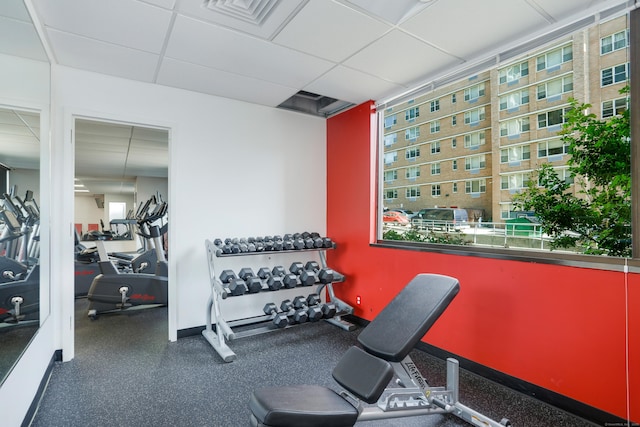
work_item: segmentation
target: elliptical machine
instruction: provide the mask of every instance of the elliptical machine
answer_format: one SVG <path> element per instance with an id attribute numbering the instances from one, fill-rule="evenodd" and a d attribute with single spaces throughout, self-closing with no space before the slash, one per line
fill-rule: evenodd
<path id="1" fill-rule="evenodd" d="M 4 225 L 0 241 L 0 249 L 2 256 L 0 256 L 0 327 L 22 324 L 31 324 L 39 321 L 39 310 L 40 282 L 38 256 L 39 235 L 38 231 L 39 219 L 37 206 L 32 199 L 32 193 L 27 192 L 26 203 L 16 197 L 16 204 L 12 199 L 12 195 L 4 194 L 2 202 L 3 207 L 0 211 L 0 219 Z"/>
<path id="2" fill-rule="evenodd" d="M 99 266 L 102 273 L 94 278 L 87 296 L 89 301 L 88 316 L 95 320 L 100 313 L 108 313 L 128 311 L 136 309 L 157 307 L 167 305 L 168 301 L 168 264 L 166 260 L 162 239 L 161 227 L 156 222 L 164 217 L 167 211 L 167 203 L 162 201 L 145 220 L 157 258 L 154 274 L 142 273 L 120 273 L 110 259 L 102 241 L 96 241 L 96 245 L 100 259 Z"/>

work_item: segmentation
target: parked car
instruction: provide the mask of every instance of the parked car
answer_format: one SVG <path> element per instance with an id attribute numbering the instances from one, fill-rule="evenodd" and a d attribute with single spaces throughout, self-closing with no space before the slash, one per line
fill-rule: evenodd
<path id="1" fill-rule="evenodd" d="M 453 208 L 425 208 L 417 212 L 411 219 L 412 224 L 420 228 L 427 229 L 432 229 L 450 231 L 459 231 L 460 229 L 469 227 L 468 222 L 468 214 L 465 209 Z"/>
<path id="2" fill-rule="evenodd" d="M 384 223 L 401 225 L 406 226 L 412 224 L 407 215 L 401 212 L 393 210 L 383 212 L 383 221 Z"/>

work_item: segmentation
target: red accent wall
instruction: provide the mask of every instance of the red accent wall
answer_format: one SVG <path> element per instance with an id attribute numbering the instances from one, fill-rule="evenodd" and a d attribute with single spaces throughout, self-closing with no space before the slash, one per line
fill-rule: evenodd
<path id="1" fill-rule="evenodd" d="M 338 248 L 328 254 L 330 265 L 347 275 L 348 282 L 336 288 L 336 295 L 355 306 L 355 315 L 370 321 L 407 282 L 418 273 L 427 272 L 450 275 L 460 279 L 461 292 L 423 340 L 430 344 L 486 366 L 626 419 L 628 408 L 634 421 L 640 421 L 640 276 L 630 274 L 628 287 L 623 273 L 592 269 L 375 247 L 371 246 L 376 197 L 375 151 L 375 113 L 373 103 L 365 103 L 327 120 L 327 233 L 338 243 Z M 629 309 L 630 396 L 627 395 L 627 360 L 626 355 L 627 305 Z M 355 305 L 358 295 L 362 304 Z"/>

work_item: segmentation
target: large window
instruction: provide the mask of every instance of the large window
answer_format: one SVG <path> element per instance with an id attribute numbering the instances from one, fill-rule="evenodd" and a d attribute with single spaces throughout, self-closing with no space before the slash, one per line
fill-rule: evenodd
<path id="1" fill-rule="evenodd" d="M 387 208 L 418 210 L 428 208 L 455 206 L 468 211 L 471 225 L 453 238 L 441 235 L 421 240 L 449 243 L 455 252 L 462 243 L 465 251 L 485 252 L 488 246 L 505 253 L 513 250 L 540 251 L 542 258 L 566 258 L 566 253 L 612 255 L 588 242 L 576 240 L 575 246 L 553 246 L 562 236 L 571 238 L 581 231 L 566 227 L 555 236 L 551 227 L 534 235 L 504 238 L 507 221 L 526 217 L 534 221 L 547 220 L 541 204 L 526 210 L 522 201 L 536 193 L 551 194 L 558 190 L 564 198 L 547 204 L 545 209 L 562 209 L 567 204 L 560 200 L 577 200 L 574 206 L 586 206 L 602 198 L 594 190 L 603 189 L 607 182 L 601 181 L 589 171 L 582 175 L 576 172 L 581 156 L 580 133 L 586 130 L 575 125 L 582 118 L 624 125 L 623 119 L 632 113 L 633 87 L 629 96 L 625 89 L 633 78 L 630 73 L 628 17 L 621 10 L 619 15 L 600 17 L 588 27 L 577 28 L 574 34 L 558 30 L 559 38 L 542 42 L 528 51 L 514 46 L 507 59 L 481 72 L 475 69 L 467 75 L 454 71 L 440 85 L 438 80 L 424 86 L 424 92 L 412 92 L 395 102 L 388 102 L 380 108 L 381 149 L 383 154 L 380 197 Z M 623 142 L 629 142 L 628 133 L 619 135 L 611 149 L 585 156 L 591 164 L 615 151 L 631 158 Z M 620 229 L 630 229 L 631 219 L 624 223 L 624 212 L 609 210 L 609 205 L 599 211 L 612 213 L 601 224 L 617 223 Z M 422 136 L 416 124 L 396 123 L 395 115 L 410 120 L 418 117 L 418 104 L 422 107 Z M 609 194 L 611 198 L 636 209 L 637 203 L 632 204 L 624 188 Z M 495 235 L 504 236 L 498 245 L 482 238 L 490 228 Z M 609 181 L 624 182 L 633 173 L 630 167 Z M 621 235 L 620 246 L 629 245 L 631 235 Z M 591 141 L 608 144 L 607 137 L 597 135 Z M 390 239 L 384 239 L 385 226 L 380 222 L 380 234 L 386 245 Z M 482 216 L 482 224 L 476 224 L 472 219 Z M 422 233 L 438 233 L 433 230 L 413 230 Z M 605 235 L 610 232 L 605 226 L 599 234 Z M 433 250 L 443 249 L 425 244 Z"/>

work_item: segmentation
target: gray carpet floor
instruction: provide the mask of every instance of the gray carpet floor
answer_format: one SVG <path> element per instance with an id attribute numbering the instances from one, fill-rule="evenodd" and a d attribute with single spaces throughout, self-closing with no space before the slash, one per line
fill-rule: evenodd
<path id="1" fill-rule="evenodd" d="M 340 389 L 331 377 L 331 371 L 344 351 L 355 343 L 358 331 L 346 332 L 324 322 L 316 323 L 237 340 L 230 345 L 237 354 L 237 360 L 225 364 L 201 335 L 186 337 L 172 343 L 167 341 L 167 312 L 165 307 L 116 315 L 103 315 L 93 322 L 86 317 L 87 300 L 79 299 L 76 303 L 76 355 L 73 361 L 55 363 L 51 376 L 36 413 L 30 425 L 34 427 L 109 426 L 205 426 L 224 427 L 249 426 L 248 400 L 252 390 L 263 386 L 301 384 L 318 384 Z M 507 416 L 515 427 L 581 427 L 594 425 L 558 409 L 465 371 L 460 371 L 460 399 L 462 403 L 497 420 Z M 466 423 L 452 416 L 432 416 L 360 422 L 359 427 L 421 426 L 425 427 L 470 427 Z M 410 355 L 432 386 L 445 385 L 445 362 L 415 349 Z"/>

